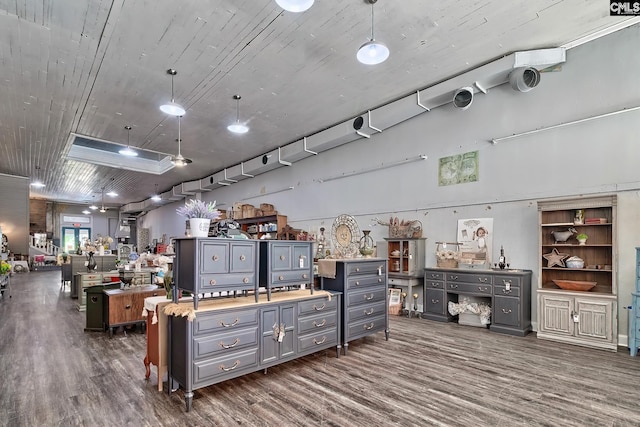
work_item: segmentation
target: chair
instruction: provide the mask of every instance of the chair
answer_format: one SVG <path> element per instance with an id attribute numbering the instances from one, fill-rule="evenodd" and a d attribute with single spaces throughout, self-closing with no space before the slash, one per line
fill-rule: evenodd
<path id="1" fill-rule="evenodd" d="M 64 290 L 67 282 L 69 282 L 69 285 L 71 289 L 72 273 L 71 264 L 69 263 L 63 263 L 61 266 L 61 273 L 62 271 L 61 278 L 61 290 Z"/>

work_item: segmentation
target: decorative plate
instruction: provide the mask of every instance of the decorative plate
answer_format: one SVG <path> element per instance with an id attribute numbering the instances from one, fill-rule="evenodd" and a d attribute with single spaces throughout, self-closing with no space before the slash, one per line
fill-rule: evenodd
<path id="1" fill-rule="evenodd" d="M 343 214 L 338 216 L 334 221 L 331 233 L 332 241 L 337 256 L 348 258 L 354 256 L 358 253 L 361 234 L 357 222 L 352 216 Z"/>

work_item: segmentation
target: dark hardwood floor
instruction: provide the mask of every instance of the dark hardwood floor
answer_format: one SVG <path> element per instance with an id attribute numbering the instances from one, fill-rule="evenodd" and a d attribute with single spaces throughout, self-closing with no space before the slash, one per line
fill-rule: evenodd
<path id="1" fill-rule="evenodd" d="M 77 311 L 68 289 L 60 292 L 60 271 L 17 273 L 12 278 L 12 298 L 0 299 L 0 425 L 9 426 L 175 426 L 599 426 L 640 426 L 640 357 L 631 358 L 625 348 L 613 353 L 538 340 L 533 333 L 523 338 L 500 335 L 480 328 L 397 317 L 391 319 L 391 339 L 385 342 L 383 333 L 350 343 L 348 355 L 336 359 L 334 350 L 323 351 L 270 369 L 196 391 L 192 411 L 186 414 L 181 390 L 170 395 L 156 391 L 155 366 L 150 381 L 144 380 L 145 335 L 119 332 L 111 339 L 102 332 L 84 332 L 84 314 Z"/>

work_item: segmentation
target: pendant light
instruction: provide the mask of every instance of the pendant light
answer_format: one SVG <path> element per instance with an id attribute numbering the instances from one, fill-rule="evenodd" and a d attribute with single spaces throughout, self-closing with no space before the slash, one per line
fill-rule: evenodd
<path id="1" fill-rule="evenodd" d="M 125 128 L 127 131 L 127 147 L 120 150 L 119 151 L 120 154 L 126 156 L 133 157 L 138 156 L 138 153 L 130 148 L 130 131 L 132 127 L 127 125 Z"/>
<path id="2" fill-rule="evenodd" d="M 156 202 L 157 202 L 162 200 L 161 196 L 158 193 L 158 184 L 155 184 L 155 194 L 150 199 Z"/>
<path id="3" fill-rule="evenodd" d="M 283 9 L 287 11 L 296 13 L 303 12 L 307 10 L 314 4 L 314 0 L 276 0 L 276 3 Z"/>
<path id="4" fill-rule="evenodd" d="M 160 110 L 167 114 L 175 116 L 183 116 L 186 111 L 181 105 L 176 103 L 174 97 L 174 83 L 173 81 L 174 77 L 178 72 L 174 69 L 170 69 L 166 71 L 171 77 L 171 102 L 164 104 L 160 106 Z"/>
<path id="5" fill-rule="evenodd" d="M 181 151 L 181 116 L 178 116 L 178 140 L 177 138 L 178 146 L 178 154 L 171 160 L 173 165 L 180 167 L 186 166 L 188 164 L 192 162 L 190 159 L 187 159 L 182 156 Z"/>
<path id="6" fill-rule="evenodd" d="M 40 168 L 37 164 L 35 167 L 36 175 L 35 179 L 30 185 L 35 188 L 41 188 L 45 187 L 45 185 L 39 178 L 39 172 Z"/>
<path id="7" fill-rule="evenodd" d="M 239 95 L 234 95 L 233 97 L 237 102 L 237 109 L 236 122 L 235 122 L 227 127 L 227 129 L 231 132 L 239 134 L 243 134 L 248 132 L 249 128 L 245 125 L 239 122 L 239 101 L 242 97 Z"/>
<path id="8" fill-rule="evenodd" d="M 101 207 L 99 211 L 99 212 L 104 213 L 106 212 L 106 209 L 104 205 L 104 186 L 102 189 L 102 198 L 101 196 L 102 202 Z"/>
<path id="9" fill-rule="evenodd" d="M 371 39 L 360 47 L 357 53 L 357 57 L 358 61 L 366 65 L 376 65 L 385 61 L 389 56 L 389 50 L 385 44 L 375 41 L 374 32 L 374 17 L 373 6 L 378 0 L 364 0 L 371 5 L 371 15 L 372 19 L 371 32 Z"/>

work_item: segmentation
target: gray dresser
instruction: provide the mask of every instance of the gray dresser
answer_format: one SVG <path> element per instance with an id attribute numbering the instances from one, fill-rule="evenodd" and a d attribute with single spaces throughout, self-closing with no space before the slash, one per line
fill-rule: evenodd
<path id="1" fill-rule="evenodd" d="M 342 326 L 340 340 L 344 348 L 344 352 L 346 356 L 349 342 L 381 331 L 385 331 L 385 339 L 389 337 L 387 296 L 388 292 L 387 259 L 363 258 L 362 259 L 336 260 L 336 273 L 335 278 L 322 277 L 322 289 L 335 291 L 343 293 L 341 312 L 341 320 Z"/>
<path id="2" fill-rule="evenodd" d="M 96 262 L 96 268 L 93 272 L 108 272 L 116 269 L 116 261 L 117 257 L 114 255 L 94 255 L 93 257 Z M 71 260 L 71 278 L 75 277 L 79 273 L 87 273 L 89 269 L 84 265 L 88 258 L 84 255 L 70 254 Z M 74 280 L 71 284 L 70 298 L 79 298 L 83 294 L 82 289 L 77 286 L 77 282 Z"/>
<path id="3" fill-rule="evenodd" d="M 262 295 L 258 304 L 253 303 L 253 299 L 248 297 L 211 299 L 202 302 L 199 310 L 194 309 L 195 319 L 191 322 L 185 316 L 170 317 L 169 376 L 183 387 L 187 412 L 191 409 L 194 390 L 276 365 L 320 350 L 336 347 L 336 353 L 339 353 L 338 331 L 340 326 L 338 311 L 340 304 L 340 294 L 334 293 L 328 294 L 324 292 L 311 295 L 303 291 L 279 292 L 269 301 Z"/>
<path id="4" fill-rule="evenodd" d="M 255 300 L 258 301 L 258 286 L 259 240 L 241 240 L 214 238 L 180 238 L 175 240 L 174 281 L 177 288 L 193 293 L 194 308 L 198 308 L 199 294 L 221 292 L 255 291 Z"/>
<path id="5" fill-rule="evenodd" d="M 491 306 L 491 322 L 490 327 L 492 331 L 519 336 L 523 336 L 532 330 L 531 321 L 531 270 L 481 270 L 475 271 L 455 269 L 433 268 L 426 268 L 424 276 L 424 293 L 425 297 L 423 318 L 432 320 L 448 322 L 455 319 L 448 313 L 448 301 L 458 302 L 460 296 L 485 297 Z"/>
<path id="6" fill-rule="evenodd" d="M 309 241 L 296 241 L 275 240 L 271 241 L 260 241 L 260 266 L 259 279 L 260 286 L 266 287 L 269 300 L 272 288 L 306 285 L 310 286 L 312 293 L 313 289 L 313 263 L 312 250 L 313 242 Z"/>

